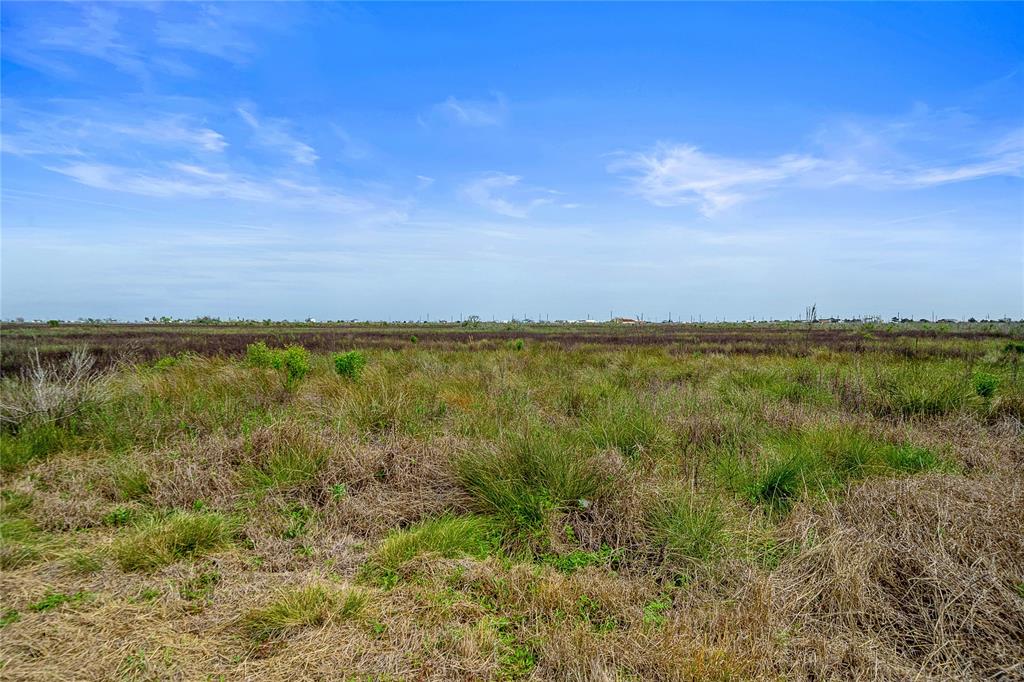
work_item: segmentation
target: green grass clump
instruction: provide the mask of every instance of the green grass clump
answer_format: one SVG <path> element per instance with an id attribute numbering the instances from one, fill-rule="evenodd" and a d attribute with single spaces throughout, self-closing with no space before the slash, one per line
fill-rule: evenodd
<path id="1" fill-rule="evenodd" d="M 72 436 L 68 428 L 51 422 L 30 422 L 22 425 L 16 432 L 0 432 L 0 473 L 14 473 L 34 461 L 42 459 L 67 447 L 72 441 Z"/>
<path id="2" fill-rule="evenodd" d="M 597 467 L 592 456 L 547 430 L 533 429 L 523 435 L 505 436 L 500 449 L 466 454 L 455 463 L 461 484 L 477 501 L 482 510 L 500 517 L 513 533 L 536 534 L 542 527 L 549 513 L 556 510 L 577 507 L 602 495 L 611 483 L 609 475 Z"/>
<path id="3" fill-rule="evenodd" d="M 283 590 L 266 606 L 249 611 L 241 620 L 242 627 L 253 639 L 262 640 L 282 635 L 305 627 L 316 626 L 357 617 L 365 607 L 368 596 L 362 591 L 354 588 L 340 589 L 319 585 L 303 587 Z"/>
<path id="4" fill-rule="evenodd" d="M 231 546 L 238 524 L 232 519 L 219 513 L 178 511 L 166 516 L 152 518 L 137 525 L 125 536 L 119 539 L 113 546 L 113 556 L 124 571 L 150 571 L 185 559 L 199 557 Z"/>
<path id="5" fill-rule="evenodd" d="M 333 362 L 336 373 L 341 376 L 351 379 L 357 379 L 361 373 L 367 362 L 365 355 L 358 351 L 351 351 L 344 353 L 333 355 Z"/>
<path id="6" fill-rule="evenodd" d="M 751 502 L 766 506 L 771 512 L 785 512 L 800 497 L 810 491 L 823 491 L 831 481 L 828 477 L 823 479 L 819 461 L 812 455 L 802 450 L 797 452 L 771 455 L 751 473 L 743 486 L 743 491 Z"/>
<path id="7" fill-rule="evenodd" d="M 628 458 L 634 459 L 643 454 L 657 454 L 669 450 L 673 443 L 673 436 L 664 417 L 635 396 L 621 396 L 606 402 L 587 422 L 587 433 L 597 448 L 601 449 L 614 448 Z"/>
<path id="8" fill-rule="evenodd" d="M 42 556 L 39 544 L 39 532 L 31 522 L 22 518 L 5 517 L 0 519 L 0 570 L 11 570 L 34 562 Z"/>
<path id="9" fill-rule="evenodd" d="M 257 461 L 245 467 L 243 474 L 255 488 L 293 489 L 311 481 L 322 468 L 328 457 L 328 453 L 319 442 L 312 438 L 304 436 L 302 431 L 284 431 L 276 436 L 263 451 L 257 453 Z"/>
<path id="10" fill-rule="evenodd" d="M 746 369 L 731 374 L 727 386 L 727 400 L 735 403 L 736 397 L 728 394 L 728 388 L 737 388 L 743 390 L 753 390 L 774 400 L 798 404 L 823 405 L 832 402 L 832 396 L 820 386 L 817 374 L 802 366 L 787 372 L 776 369 Z"/>
<path id="11" fill-rule="evenodd" d="M 961 377 L 941 365 L 917 364 L 888 369 L 877 376 L 869 397 L 869 407 L 873 413 L 879 416 L 912 417 L 918 416 L 935 417 L 955 412 L 964 407 L 972 390 Z"/>
<path id="12" fill-rule="evenodd" d="M 446 516 L 422 522 L 405 530 L 396 531 L 384 539 L 376 552 L 373 560 L 376 567 L 385 571 L 394 571 L 404 563 L 417 556 L 425 554 L 434 554 L 447 558 L 469 557 L 482 558 L 495 553 L 500 546 L 501 526 L 493 518 L 482 516 Z"/>
<path id="13" fill-rule="evenodd" d="M 98 572 L 103 569 L 103 563 L 100 557 L 96 553 L 81 551 L 74 551 L 65 558 L 65 565 L 72 571 L 80 575 L 85 575 Z"/>
<path id="14" fill-rule="evenodd" d="M 648 532 L 656 544 L 663 549 L 665 560 L 672 564 L 692 567 L 711 562 L 724 555 L 729 538 L 722 509 L 710 500 L 701 500 L 690 494 L 680 492 L 659 497 L 647 514 Z"/>
<path id="15" fill-rule="evenodd" d="M 763 444 L 758 457 L 753 461 L 743 461 L 731 456 L 719 460 L 719 471 L 727 485 L 753 503 L 764 506 L 772 512 L 783 513 L 799 498 L 809 495 L 827 495 L 851 483 L 870 476 L 911 474 L 945 467 L 944 462 L 929 449 L 909 444 L 898 444 L 875 438 L 858 430 L 846 427 L 831 428 L 823 427 L 811 431 L 782 433 L 770 436 Z"/>
<path id="16" fill-rule="evenodd" d="M 145 469 L 131 462 L 117 462 L 111 468 L 110 477 L 117 499 L 123 501 L 138 500 L 148 495 L 150 491 L 149 474 Z"/>
<path id="17" fill-rule="evenodd" d="M 360 432 L 374 434 L 401 433 L 421 435 L 442 419 L 447 411 L 446 403 L 437 396 L 437 387 L 430 382 L 413 383 L 407 380 L 395 380 L 388 376 L 385 371 L 376 371 L 369 380 L 359 382 L 353 386 L 347 406 L 348 423 Z"/>

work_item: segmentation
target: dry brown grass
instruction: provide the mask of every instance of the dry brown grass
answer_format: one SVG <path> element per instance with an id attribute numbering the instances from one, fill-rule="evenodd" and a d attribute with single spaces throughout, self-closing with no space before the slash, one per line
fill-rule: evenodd
<path id="1" fill-rule="evenodd" d="M 1015 582 L 1024 574 L 1024 488 L 1020 480 L 992 477 L 976 480 L 940 475 L 873 482 L 858 487 L 844 502 L 819 512 L 794 516 L 789 532 L 806 547 L 796 560 L 786 563 L 773 578 L 773 586 L 781 592 L 810 646 L 795 662 L 806 674 L 830 677 L 869 677 L 877 671 L 888 677 L 922 676 L 939 678 L 1008 679 L 1024 674 L 1024 601 Z M 834 640 L 851 645 L 844 656 L 830 655 L 821 645 Z"/>
<path id="2" fill-rule="evenodd" d="M 870 410 L 872 372 L 851 373 L 843 353 L 820 354 L 821 371 L 789 358 L 680 357 L 668 351 L 582 349 L 571 351 L 409 351 L 376 356 L 362 383 L 336 377 L 323 357 L 303 383 L 287 389 L 278 375 L 224 360 L 197 359 L 166 370 L 126 370 L 109 380 L 121 403 L 68 437 L 61 449 L 2 473 L 4 550 L 16 559 L 0 577 L 0 619 L 19 618 L 0 628 L 4 680 L 679 680 L 1024 680 L 1024 439 L 1013 414 L 969 396 L 943 414 L 876 414 Z M 502 509 L 484 519 L 456 464 L 476 452 L 504 455 L 529 428 L 549 438 L 548 446 L 582 454 L 603 485 L 592 499 L 541 500 L 542 522 L 464 553 L 417 547 L 383 569 L 373 563 L 394 533 L 446 515 L 499 523 Z M 930 472 L 849 476 L 822 494 L 800 495 L 782 515 L 728 485 L 720 469 L 725 454 L 753 463 L 771 442 L 803 444 L 801 433 L 861 433 L 862 441 L 927 447 L 941 462 Z M 153 541 L 145 529 L 176 514 L 240 520 L 230 537 L 194 553 L 190 545 L 141 571 L 121 570 L 117 551 L 128 540 Z M 304 594 L 312 585 L 317 594 L 289 603 L 285 627 L 257 635 L 246 624 L 285 594 Z M 335 617 L 336 602 L 320 593 L 361 595 L 358 617 Z M 708 531 L 686 514 L 711 509 L 716 526 Z M 750 384 L 752 374 L 765 371 L 783 384 Z M 707 547 L 686 546 L 688 532 L 716 541 Z M 967 371 L 959 365 L 935 365 L 935 374 Z M 670 546 L 669 531 L 682 533 L 681 546 Z"/>

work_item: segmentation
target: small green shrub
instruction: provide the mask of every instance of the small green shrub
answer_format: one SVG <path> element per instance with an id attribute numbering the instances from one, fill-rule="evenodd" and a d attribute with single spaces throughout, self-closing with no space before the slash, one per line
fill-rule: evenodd
<path id="1" fill-rule="evenodd" d="M 135 511 L 128 507 L 118 506 L 106 514 L 103 520 L 105 525 L 112 526 L 124 526 L 130 523 L 133 519 L 135 515 Z"/>
<path id="2" fill-rule="evenodd" d="M 499 547 L 501 535 L 500 525 L 493 518 L 482 516 L 447 516 L 422 522 L 405 530 L 396 531 L 384 539 L 374 555 L 374 565 L 386 571 L 393 571 L 407 561 L 422 554 L 436 554 L 445 558 L 469 557 L 482 558 L 495 552 Z"/>
<path id="3" fill-rule="evenodd" d="M 281 355 L 281 366 L 286 370 L 289 383 L 293 383 L 299 381 L 307 375 L 310 369 L 309 360 L 309 354 L 307 350 L 300 346 L 294 345 L 286 348 Z"/>
<path id="4" fill-rule="evenodd" d="M 199 557 L 229 547 L 232 543 L 238 524 L 232 519 L 220 513 L 187 512 L 175 512 L 167 516 L 152 518 L 140 523 L 115 542 L 112 549 L 113 556 L 124 571 L 150 571 L 183 559 Z"/>
<path id="5" fill-rule="evenodd" d="M 299 502 L 290 502 L 284 507 L 283 512 L 285 517 L 286 525 L 282 535 L 285 539 L 293 539 L 301 537 L 305 534 L 309 526 L 310 522 L 314 520 L 315 515 L 315 511 L 308 506 Z"/>
<path id="6" fill-rule="evenodd" d="M 643 623 L 657 627 L 660 627 L 666 624 L 668 619 L 665 613 L 670 610 L 673 604 L 672 599 L 668 596 L 651 601 L 644 605 L 643 616 Z"/>
<path id="7" fill-rule="evenodd" d="M 348 352 L 334 355 L 333 360 L 336 373 L 341 376 L 352 379 L 357 379 L 361 373 L 367 362 L 365 355 L 358 351 L 350 351 Z"/>
<path id="8" fill-rule="evenodd" d="M 511 350 L 516 351 L 523 351 L 525 344 L 523 339 L 517 339 L 509 341 L 508 346 Z"/>
<path id="9" fill-rule="evenodd" d="M 999 380 L 997 376 L 987 373 L 976 373 L 973 378 L 973 387 L 976 394 L 983 398 L 990 398 L 994 396 L 999 385 Z"/>
<path id="10" fill-rule="evenodd" d="M 153 369 L 160 371 L 167 371 L 179 364 L 179 357 L 175 356 L 166 356 L 158 359 L 153 363 Z"/>
<path id="11" fill-rule="evenodd" d="M 276 351 L 271 350 L 265 342 L 259 341 L 248 345 L 246 349 L 246 361 L 251 365 L 255 367 L 268 368 L 275 367 L 275 363 Z"/>
<path id="12" fill-rule="evenodd" d="M 354 588 L 340 589 L 319 585 L 313 585 L 305 587 L 285 589 L 279 592 L 273 601 L 261 608 L 250 610 L 241 620 L 242 627 L 253 639 L 262 640 L 283 635 L 305 627 L 324 625 L 330 622 L 355 618 L 362 612 L 367 602 L 367 595 L 362 591 Z"/>
<path id="13" fill-rule="evenodd" d="M 615 570 L 621 562 L 623 554 L 622 550 L 603 545 L 599 550 L 591 551 L 576 549 L 566 554 L 560 555 L 548 555 L 542 558 L 543 563 L 551 566 L 560 572 L 571 574 L 581 569 L 593 566 L 602 566 Z"/>
<path id="14" fill-rule="evenodd" d="M 246 362 L 254 367 L 281 369 L 286 371 L 286 380 L 289 385 L 293 384 L 306 376 L 310 369 L 308 351 L 301 346 L 292 345 L 282 349 L 270 349 L 263 341 L 248 344 L 246 351 Z"/>

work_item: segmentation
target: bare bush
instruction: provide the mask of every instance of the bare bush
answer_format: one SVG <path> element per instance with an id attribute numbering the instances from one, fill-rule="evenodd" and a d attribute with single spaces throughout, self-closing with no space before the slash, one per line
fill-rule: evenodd
<path id="1" fill-rule="evenodd" d="M 33 351 L 30 364 L 18 379 L 4 381 L 0 395 L 0 423 L 9 428 L 16 430 L 28 421 L 59 422 L 66 420 L 78 412 L 89 402 L 102 399 L 106 393 L 105 374 L 94 371 L 95 359 L 84 346 L 74 350 L 64 361 L 42 364 L 37 350 Z"/>

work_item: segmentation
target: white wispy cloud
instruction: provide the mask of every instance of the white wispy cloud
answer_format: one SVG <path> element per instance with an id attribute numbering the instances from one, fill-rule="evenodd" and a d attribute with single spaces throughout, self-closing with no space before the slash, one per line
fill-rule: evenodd
<path id="1" fill-rule="evenodd" d="M 191 122 L 184 116 L 169 116 L 160 119 L 152 120 L 137 125 L 123 124 L 112 124 L 106 125 L 111 132 L 136 140 L 142 140 L 172 144 L 179 143 L 197 150 L 207 152 L 221 152 L 229 146 L 223 134 L 211 129 Z"/>
<path id="2" fill-rule="evenodd" d="M 443 119 L 456 124 L 472 127 L 498 126 L 503 124 L 508 114 L 508 106 L 506 98 L 500 93 L 494 93 L 491 99 L 461 99 L 451 96 L 433 107 L 434 114 Z"/>
<path id="3" fill-rule="evenodd" d="M 254 140 L 260 145 L 269 149 L 278 151 L 290 157 L 294 162 L 305 165 L 311 165 L 316 162 L 319 157 L 315 149 L 308 144 L 294 137 L 288 130 L 289 126 L 288 122 L 281 119 L 258 119 L 252 110 L 252 105 L 244 104 L 237 107 L 237 112 L 253 132 Z"/>
<path id="4" fill-rule="evenodd" d="M 285 122 L 276 119 L 260 120 L 248 110 L 226 111 L 191 99 L 146 99 L 146 106 L 129 106 L 114 102 L 69 100 L 41 102 L 28 107 L 19 102 L 4 102 L 3 153 L 20 156 L 82 185 L 105 191 L 162 199 L 216 199 L 264 203 L 277 207 L 358 218 L 361 222 L 404 221 L 408 200 L 394 199 L 388 187 L 352 183 L 338 177 L 324 182 L 313 166 L 317 152 L 288 133 Z M 245 153 L 244 144 L 233 154 L 224 154 L 230 145 L 228 135 L 207 124 L 207 116 L 199 113 L 151 112 L 156 106 L 177 105 L 210 112 L 210 118 L 224 122 L 235 120 L 235 127 L 220 128 L 227 132 L 244 128 L 235 118 L 236 113 L 246 119 L 258 144 L 284 153 L 290 161 L 278 164 Z"/>
<path id="5" fill-rule="evenodd" d="M 499 172 L 491 172 L 480 176 L 464 184 L 460 189 L 460 194 L 464 199 L 481 207 L 504 216 L 519 218 L 527 218 L 533 209 L 552 202 L 555 191 L 541 188 L 521 187 L 521 177 Z"/>
<path id="6" fill-rule="evenodd" d="M 198 3 L 174 3 L 167 5 L 140 2 L 129 4 L 55 4 L 48 9 L 45 23 L 26 11 L 24 20 L 16 7 L 5 7 L 5 14 L 14 16 L 5 23 L 3 49 L 5 57 L 20 64 L 63 77 L 75 77 L 81 74 L 80 58 L 85 57 L 105 63 L 148 84 L 156 73 L 192 78 L 201 72 L 186 60 L 199 56 L 210 57 L 238 65 L 246 63 L 258 50 L 266 34 L 287 30 L 297 13 L 278 11 L 271 3 L 203 5 Z"/>
<path id="7" fill-rule="evenodd" d="M 91 5 L 82 7 L 79 15 L 67 23 L 61 24 L 59 20 L 52 23 L 28 25 L 24 30 L 5 31 L 5 40 L 8 44 L 4 51 L 15 60 L 30 66 L 67 75 L 73 74 L 74 70 L 57 57 L 61 53 L 73 53 L 106 62 L 121 71 L 142 78 L 148 77 L 149 71 L 139 49 L 124 37 L 119 27 L 121 20 L 120 12 L 112 7 Z"/>
<path id="8" fill-rule="evenodd" d="M 379 219 L 398 221 L 404 219 L 404 211 L 399 204 L 392 202 L 379 202 L 356 196 L 313 182 L 302 182 L 282 177 L 256 178 L 225 168 L 211 168 L 192 163 L 170 162 L 144 168 L 82 161 L 46 167 L 52 171 L 64 175 L 83 185 L 103 190 L 159 198 L 226 199 L 274 204 L 281 207 L 300 208 L 339 214 L 375 214 Z"/>
<path id="9" fill-rule="evenodd" d="M 625 174 L 630 180 L 634 192 L 657 206 L 675 206 L 687 204 L 697 204 L 701 212 L 710 216 L 747 199 L 752 194 L 778 185 L 817 168 L 819 160 L 806 156 L 787 155 L 761 161 L 709 155 L 690 145 L 671 145 L 661 144 L 651 151 L 624 155 L 608 166 L 610 171 Z"/>
<path id="10" fill-rule="evenodd" d="M 191 20 L 179 21 L 158 21 L 154 30 L 157 43 L 167 48 L 194 52 L 214 57 L 236 64 L 245 64 L 257 50 L 256 42 L 238 26 L 238 18 L 228 5 L 201 6 Z"/>
<path id="11" fill-rule="evenodd" d="M 716 155 L 691 144 L 659 143 L 649 150 L 616 154 L 606 170 L 624 177 L 630 191 L 656 206 L 694 205 L 708 218 L 743 202 L 786 188 L 821 189 L 848 185 L 876 190 L 918 189 L 997 176 L 1020 177 L 1024 171 L 1024 126 L 995 135 L 958 110 L 932 111 L 920 104 L 907 116 L 883 121 L 844 120 L 821 128 L 811 139 L 813 151 L 762 158 Z"/>
<path id="12" fill-rule="evenodd" d="M 204 124 L 200 118 L 186 114 L 155 114 L 143 119 L 123 106 L 106 106 L 99 103 L 74 100 L 63 100 L 57 103 L 47 103 L 45 108 L 23 108 L 16 102 L 5 102 L 3 110 L 5 122 L 3 137 L 3 152 L 23 156 L 82 156 L 90 151 L 116 155 L 129 149 L 164 147 L 197 153 L 221 153 L 229 145 L 223 134 Z"/>

